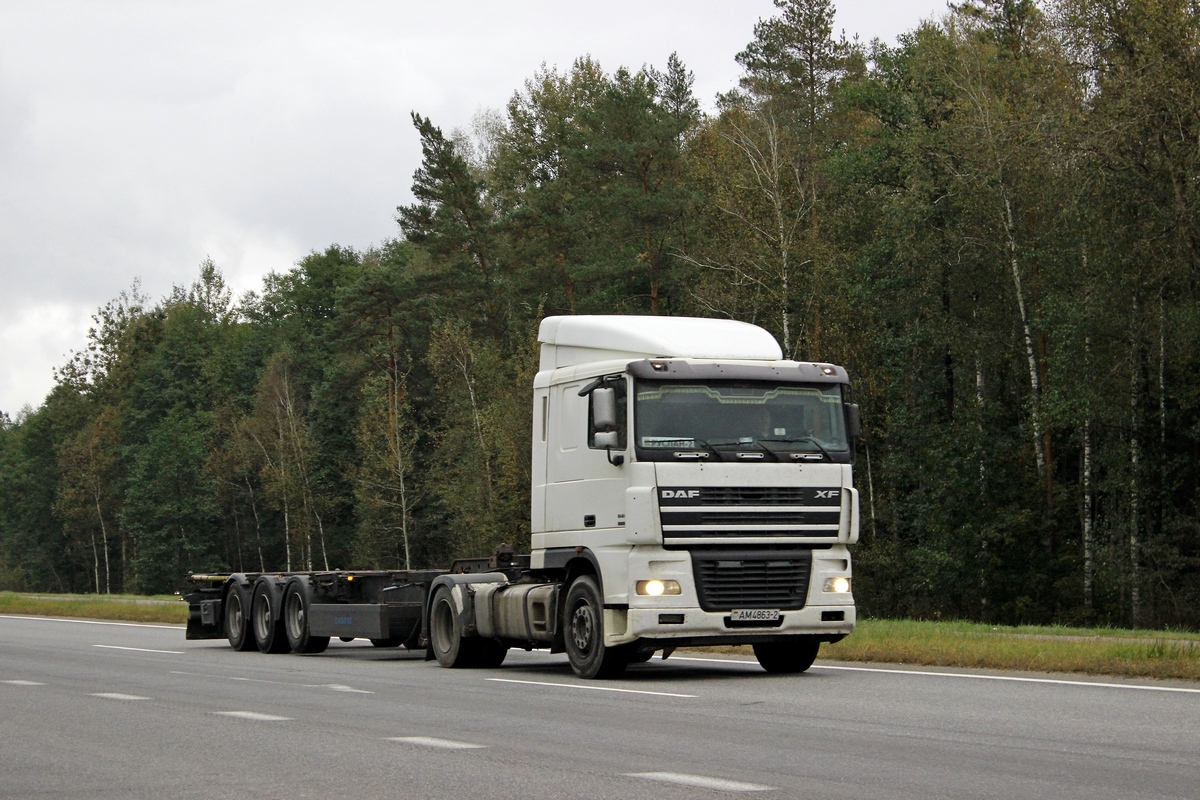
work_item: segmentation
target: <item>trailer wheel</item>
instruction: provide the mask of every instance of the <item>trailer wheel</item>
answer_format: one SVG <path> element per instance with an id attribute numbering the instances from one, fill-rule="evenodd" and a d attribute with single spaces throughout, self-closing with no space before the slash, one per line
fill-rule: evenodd
<path id="1" fill-rule="evenodd" d="M 329 646 L 330 636 L 311 636 L 308 621 L 310 601 L 304 588 L 300 583 L 294 582 L 288 586 L 283 598 L 283 613 L 284 627 L 288 644 L 293 652 L 299 654 L 316 654 L 324 651 Z"/>
<path id="2" fill-rule="evenodd" d="M 463 628 L 449 588 L 443 585 L 437 589 L 430 604 L 430 645 L 439 664 L 444 667 L 453 668 L 471 668 L 484 666 L 487 659 L 486 647 L 490 642 L 477 638 L 464 636 Z M 499 666 L 499 660 L 494 665 Z"/>
<path id="3" fill-rule="evenodd" d="M 821 643 L 813 637 L 797 636 L 785 641 L 759 643 L 753 645 L 754 654 L 762 667 L 769 673 L 781 674 L 800 673 L 809 669 L 815 660 Z"/>
<path id="4" fill-rule="evenodd" d="M 235 583 L 230 585 L 224 601 L 224 611 L 225 633 L 231 647 L 236 651 L 244 652 L 255 648 L 255 642 L 249 619 L 249 594 L 245 587 Z"/>
<path id="5" fill-rule="evenodd" d="M 265 583 L 259 583 L 254 587 L 251 616 L 255 640 L 260 651 L 264 653 L 285 653 L 289 648 L 283 625 L 282 615 L 274 615 L 273 610 L 273 601 L 271 589 Z"/>
<path id="6" fill-rule="evenodd" d="M 606 678 L 617 677 L 623 672 L 629 661 L 629 649 L 620 647 L 608 647 L 604 646 L 603 605 L 598 586 L 592 577 L 585 575 L 578 578 L 571 584 L 566 597 L 564 616 L 565 648 L 572 668 L 577 675 L 584 678 Z"/>

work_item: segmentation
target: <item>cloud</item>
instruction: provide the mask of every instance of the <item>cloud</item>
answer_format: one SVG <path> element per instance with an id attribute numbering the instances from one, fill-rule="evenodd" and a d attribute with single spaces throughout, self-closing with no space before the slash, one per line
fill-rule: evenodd
<path id="1" fill-rule="evenodd" d="M 613 0 L 603 5 L 544 0 L 483 3 L 470 0 L 359 2 L 162 3 L 151 0 L 113 0 L 103 3 L 49 1 L 0 4 L 0 248 L 0 313 L 6 342 L 22 344 L 24 353 L 0 352 L 0 404 L 39 404 L 65 351 L 84 346 L 79 320 L 140 278 L 152 299 L 195 279 L 199 262 L 210 255 L 236 289 L 256 288 L 266 271 L 288 269 L 308 252 L 336 243 L 363 249 L 395 235 L 394 207 L 411 201 L 409 186 L 421 152 L 408 115 L 417 110 L 447 131 L 468 127 L 480 108 L 500 108 L 543 63 L 565 69 L 579 56 L 591 54 L 607 69 L 664 64 L 673 50 L 696 75 L 695 94 L 705 103 L 735 85 L 740 71 L 733 57 L 751 39 L 754 22 L 776 12 L 771 0 Z M 903 4 L 859 1 L 842 3 L 857 12 Z"/>
<path id="2" fill-rule="evenodd" d="M 0 410 L 15 418 L 23 406 L 39 404 L 53 386 L 52 367 L 66 364 L 72 350 L 83 349 L 93 308 L 63 303 L 48 303 L 27 307 L 11 317 L 6 315 L 0 323 L 0 353 L 6 354 L 0 361 Z"/>

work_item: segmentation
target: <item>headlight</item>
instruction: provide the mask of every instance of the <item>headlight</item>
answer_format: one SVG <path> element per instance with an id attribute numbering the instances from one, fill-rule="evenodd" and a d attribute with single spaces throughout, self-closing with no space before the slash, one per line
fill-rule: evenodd
<path id="1" fill-rule="evenodd" d="M 653 579 L 638 581 L 635 586 L 637 595 L 647 596 L 680 595 L 681 591 L 680 584 L 674 580 L 664 580 Z"/>
<path id="2" fill-rule="evenodd" d="M 843 576 L 828 578 L 825 580 L 823 588 L 824 592 L 839 593 L 848 593 L 850 590 L 850 579 Z"/>

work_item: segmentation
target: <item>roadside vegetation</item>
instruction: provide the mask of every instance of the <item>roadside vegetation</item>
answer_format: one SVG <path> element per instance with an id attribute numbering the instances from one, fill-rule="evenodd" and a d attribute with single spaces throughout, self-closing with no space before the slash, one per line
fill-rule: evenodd
<path id="1" fill-rule="evenodd" d="M 1200 635 L 1188 632 L 1045 626 L 997 626 L 964 622 L 936 622 L 901 620 L 860 620 L 855 632 L 840 643 L 822 646 L 821 658 L 860 662 L 876 662 L 945 667 L 1067 673 L 1164 679 L 1200 680 Z"/>
<path id="2" fill-rule="evenodd" d="M 125 595 L 70 595 L 28 594 L 9 592 L 0 592 L 0 613 L 4 614 L 95 619 L 153 623 L 186 624 L 188 607 L 179 597 L 170 595 L 143 596 Z"/>
<path id="3" fill-rule="evenodd" d="M 1200 634 L 1189 632 L 1043 626 L 996 626 L 976 623 L 861 619 L 854 634 L 837 644 L 823 646 L 820 658 L 841 661 L 1099 675 L 1200 681 Z M 69 617 L 185 625 L 188 607 L 176 596 L 90 595 L 34 595 L 0 591 L 0 614 Z M 750 655 L 750 647 L 710 648 L 719 652 Z"/>

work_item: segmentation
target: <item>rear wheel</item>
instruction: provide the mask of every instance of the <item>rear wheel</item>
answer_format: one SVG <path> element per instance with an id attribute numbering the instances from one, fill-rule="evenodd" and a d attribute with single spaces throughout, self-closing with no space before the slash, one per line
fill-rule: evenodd
<path id="1" fill-rule="evenodd" d="M 273 593 L 268 585 L 260 583 L 254 588 L 251 610 L 251 617 L 255 641 L 260 651 L 264 653 L 280 653 L 287 652 L 289 647 L 283 624 L 282 615 L 274 614 L 273 601 Z"/>
<path id="2" fill-rule="evenodd" d="M 443 585 L 437 589 L 430 604 L 430 645 L 439 664 L 448 668 L 464 668 L 474 666 L 474 657 L 476 653 L 475 641 L 464 638 L 462 625 L 449 588 Z"/>
<path id="3" fill-rule="evenodd" d="M 291 583 L 285 592 L 283 600 L 283 619 L 287 642 L 291 650 L 298 654 L 314 654 L 322 652 L 328 647 L 330 636 L 311 636 L 308 622 L 310 602 L 304 587 L 299 583 Z"/>
<path id="4" fill-rule="evenodd" d="M 811 667 L 819 651 L 820 643 L 816 638 L 804 636 L 797 636 L 788 640 L 755 644 L 753 648 L 756 658 L 762 667 L 769 673 L 783 674 L 804 672 Z"/>
<path id="5" fill-rule="evenodd" d="M 255 642 L 249 619 L 249 591 L 244 587 L 235 583 L 230 586 L 226 594 L 224 605 L 224 611 L 225 633 L 231 647 L 236 651 L 245 652 L 255 648 Z"/>
<path id="6" fill-rule="evenodd" d="M 477 665 L 483 668 L 497 668 L 502 664 L 506 657 L 509 648 L 497 641 L 493 640 L 479 640 L 481 646 L 478 658 Z"/>
<path id="7" fill-rule="evenodd" d="M 584 575 L 578 578 L 572 583 L 567 593 L 564 614 L 565 648 L 572 668 L 577 675 L 584 678 L 606 678 L 617 677 L 623 672 L 629 661 L 629 651 L 627 647 L 606 647 L 604 643 L 603 614 L 603 604 L 599 589 L 593 577 Z"/>

